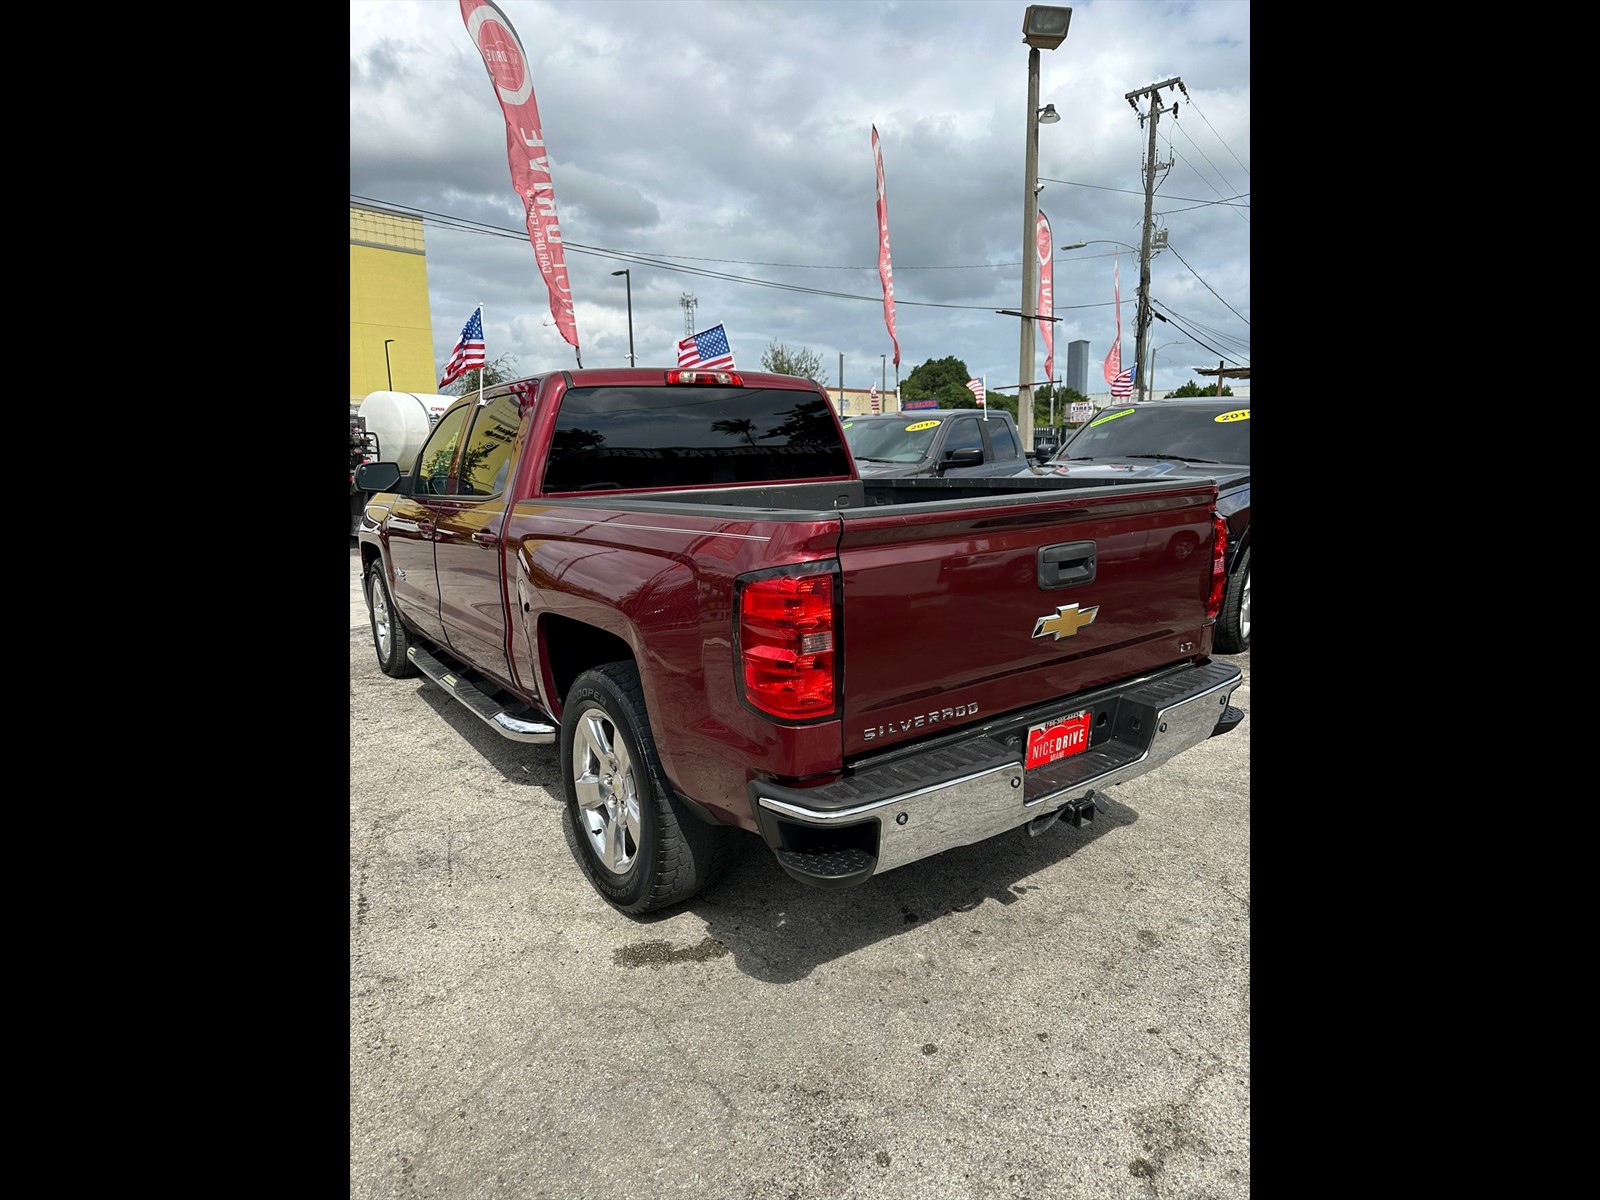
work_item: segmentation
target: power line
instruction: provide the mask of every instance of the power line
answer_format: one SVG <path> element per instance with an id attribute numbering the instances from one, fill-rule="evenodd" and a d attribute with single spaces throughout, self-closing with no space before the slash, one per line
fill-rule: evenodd
<path id="1" fill-rule="evenodd" d="M 1202 121 L 1206 123 L 1218 140 L 1240 166 L 1248 179 L 1251 173 L 1210 123 L 1193 99 L 1184 86 L 1180 83 L 1179 87 L 1187 101 L 1201 117 Z"/>
<path id="2" fill-rule="evenodd" d="M 1216 174 L 1218 178 L 1222 179 L 1224 184 L 1227 184 L 1227 180 L 1211 161 L 1202 148 L 1189 135 L 1186 129 L 1182 131 L 1185 138 L 1193 145 L 1200 155 Z M 1196 168 L 1196 174 L 1211 186 L 1217 193 L 1219 197 L 1223 197 L 1223 190 L 1210 183 L 1210 180 L 1205 178 Z M 1249 220 L 1241 211 L 1238 215 L 1249 224 Z M 1187 159 L 1183 159 L 1185 165 L 1189 165 L 1194 169 Z M 1174 148 L 1173 153 L 1179 157 L 1182 158 Z M 1169 149 L 1172 149 L 1171 145 L 1169 139 Z"/>
<path id="3" fill-rule="evenodd" d="M 1189 331 L 1177 318 L 1171 315 L 1156 314 L 1158 318 L 1176 326 L 1183 334 L 1223 360 L 1236 366 L 1240 365 L 1236 360 L 1212 347 Z M 1153 296 L 1150 303 L 1155 304 Z"/>
<path id="4" fill-rule="evenodd" d="M 1143 196 L 1143 191 L 1138 191 L 1057 179 L 1040 176 L 1040 181 L 1118 193 L 1128 195 Z M 1169 196 L 1164 198 L 1198 203 L 1204 205 L 1223 203 L 1228 203 L 1192 197 L 1178 196 Z M 1250 207 L 1247 205 L 1242 205 L 1238 207 Z M 1170 138 L 1168 144 L 1170 149 Z"/>
<path id="5" fill-rule="evenodd" d="M 1243 317 L 1226 302 L 1182 257 L 1175 247 L 1171 246 L 1169 237 L 1168 247 L 1179 260 L 1207 289 L 1216 298 L 1248 327 L 1251 321 Z"/>
<path id="6" fill-rule="evenodd" d="M 569 242 L 563 244 L 575 252 L 653 267 L 666 271 L 824 297 L 852 300 L 882 305 L 882 294 L 862 295 L 782 283 L 665 262 L 654 256 Z M 493 226 L 427 210 L 352 194 L 351 199 L 394 211 L 413 213 L 430 225 L 458 232 L 520 240 L 526 237 L 526 231 Z M 993 305 L 970 305 L 912 301 L 897 296 L 896 306 L 926 307 L 965 311 L 993 312 Z M 1088 310 L 1115 306 L 1113 301 L 1082 304 L 1053 306 L 1056 312 Z M 791 266 L 799 264 L 778 264 L 702 258 L 693 261 L 728 262 L 737 265 Z M 1209 285 L 1184 261 L 1184 266 L 1210 291 Z M 1092 254 L 1083 259 L 1103 258 L 1110 255 Z M 1209 350 L 1213 349 L 1197 338 L 1192 339 Z M 1018 264 L 982 264 L 1000 267 Z M 667 255 L 674 258 L 688 258 L 692 256 Z M 831 269 L 852 270 L 857 268 L 840 267 Z"/>

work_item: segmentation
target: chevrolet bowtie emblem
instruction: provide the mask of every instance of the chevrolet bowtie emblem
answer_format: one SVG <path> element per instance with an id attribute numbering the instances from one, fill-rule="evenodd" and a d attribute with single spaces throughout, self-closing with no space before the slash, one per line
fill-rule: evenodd
<path id="1" fill-rule="evenodd" d="M 1055 640 L 1072 636 L 1081 628 L 1093 622 L 1098 612 L 1098 606 L 1080 610 L 1076 603 L 1069 605 L 1059 606 L 1054 614 L 1038 618 L 1031 637 L 1038 638 L 1053 634 Z"/>

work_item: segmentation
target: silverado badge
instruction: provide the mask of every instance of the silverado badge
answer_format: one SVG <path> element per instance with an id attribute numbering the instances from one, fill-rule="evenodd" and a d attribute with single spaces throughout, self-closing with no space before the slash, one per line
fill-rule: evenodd
<path id="1" fill-rule="evenodd" d="M 1072 636 L 1081 628 L 1093 622 L 1098 612 L 1098 605 L 1080 610 L 1078 604 L 1059 606 L 1054 614 L 1038 618 L 1032 634 L 1033 639 L 1053 634 L 1055 640 Z"/>

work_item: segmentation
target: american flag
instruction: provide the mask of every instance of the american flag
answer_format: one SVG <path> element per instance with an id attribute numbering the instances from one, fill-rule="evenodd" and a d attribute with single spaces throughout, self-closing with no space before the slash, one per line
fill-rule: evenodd
<path id="1" fill-rule="evenodd" d="M 735 364 L 723 324 L 719 324 L 706 330 L 694 334 L 678 343 L 678 367 L 701 367 L 711 370 L 732 369 Z"/>
<path id="2" fill-rule="evenodd" d="M 1123 370 L 1112 382 L 1111 391 L 1112 397 L 1124 398 L 1132 394 L 1133 382 L 1133 372 L 1131 368 Z"/>
<path id="3" fill-rule="evenodd" d="M 975 378 L 968 381 L 965 386 L 974 393 L 979 407 L 986 407 L 986 391 L 983 382 Z"/>
<path id="4" fill-rule="evenodd" d="M 471 369 L 484 367 L 486 362 L 485 341 L 480 308 L 474 311 L 464 326 L 443 375 L 437 386 L 443 388 Z"/>

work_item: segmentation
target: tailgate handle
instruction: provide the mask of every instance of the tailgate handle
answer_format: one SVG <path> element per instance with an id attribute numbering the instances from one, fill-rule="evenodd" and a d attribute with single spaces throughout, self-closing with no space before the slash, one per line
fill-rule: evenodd
<path id="1" fill-rule="evenodd" d="M 1079 541 L 1040 548 L 1037 555 L 1037 580 L 1039 588 L 1052 589 L 1090 582 L 1094 579 L 1096 570 L 1096 544 L 1092 541 Z"/>

